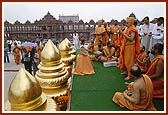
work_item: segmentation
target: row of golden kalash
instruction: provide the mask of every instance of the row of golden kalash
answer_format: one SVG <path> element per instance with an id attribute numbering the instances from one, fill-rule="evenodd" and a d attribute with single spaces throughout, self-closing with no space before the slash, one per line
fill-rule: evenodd
<path id="1" fill-rule="evenodd" d="M 8 93 L 8 100 L 5 104 L 5 111 L 69 111 L 70 91 L 72 76 L 72 71 L 73 63 L 75 59 L 75 55 L 76 51 L 72 49 L 70 41 L 66 38 L 60 43 L 59 47 L 59 51 L 57 48 L 53 43 L 51 40 L 48 40 L 41 54 L 41 62 L 38 66 L 39 70 L 37 71 L 35 76 L 33 76 L 25 70 L 26 69 L 21 68 L 12 81 L 9 88 Z"/>

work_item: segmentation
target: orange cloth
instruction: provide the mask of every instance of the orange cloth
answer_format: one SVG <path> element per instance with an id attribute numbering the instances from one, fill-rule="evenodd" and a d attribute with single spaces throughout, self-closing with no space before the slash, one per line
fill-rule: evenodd
<path id="1" fill-rule="evenodd" d="M 123 95 L 123 93 L 117 92 L 115 94 L 112 100 L 117 104 L 121 106 L 119 107 L 125 107 L 129 109 L 129 110 L 140 111 L 144 110 L 149 111 L 156 111 L 156 109 L 153 104 L 152 100 L 153 96 L 153 87 L 151 79 L 146 75 L 143 75 L 144 81 L 145 81 L 146 89 L 146 96 L 142 97 L 140 97 L 140 101 L 139 104 L 135 104 L 126 99 Z M 131 97 L 134 97 L 134 94 L 132 94 Z M 133 91 L 133 89 L 128 89 L 131 91 Z M 126 92 L 129 92 L 127 89 Z M 131 88 L 133 87 L 128 87 Z"/>
<path id="2" fill-rule="evenodd" d="M 112 58 L 112 56 L 113 56 L 115 52 L 115 48 L 113 47 L 111 47 L 110 52 L 107 46 L 106 46 L 104 47 L 103 48 L 104 56 L 101 56 L 100 61 L 103 62 L 109 62 L 116 61 L 117 58 L 116 57 Z M 107 59 L 110 58 L 112 59 Z"/>
<path id="3" fill-rule="evenodd" d="M 91 41 L 88 46 L 88 52 L 93 53 L 94 51 L 94 44 L 92 45 Z"/>
<path id="4" fill-rule="evenodd" d="M 105 36 L 101 34 L 105 32 L 105 28 L 101 26 L 102 27 L 96 27 L 95 31 L 96 37 L 95 41 L 94 46 L 97 46 L 100 39 L 102 41 L 103 40 L 103 36 Z"/>
<path id="5" fill-rule="evenodd" d="M 14 59 L 16 64 L 19 64 L 20 56 L 20 51 L 21 47 L 17 46 L 13 46 L 12 49 L 13 49 Z"/>
<path id="6" fill-rule="evenodd" d="M 98 20 L 97 22 L 98 24 L 102 24 L 103 20 Z"/>
<path id="7" fill-rule="evenodd" d="M 136 65 L 138 65 L 140 67 L 141 71 L 146 73 L 146 72 L 148 68 L 148 64 L 143 65 L 137 61 L 136 60 Z M 143 52 L 138 55 L 138 61 L 139 59 L 142 63 L 144 59 L 147 55 L 147 53 L 146 52 Z M 149 61 L 150 61 L 150 60 L 149 59 Z"/>
<path id="8" fill-rule="evenodd" d="M 67 107 L 68 108 L 69 108 L 70 96 L 70 90 L 68 90 L 68 94 L 64 96 L 59 96 L 57 101 L 59 102 L 63 100 L 64 100 L 65 103 L 66 101 Z"/>
<path id="9" fill-rule="evenodd" d="M 132 32 L 135 32 L 136 33 L 135 44 L 131 45 L 127 45 L 126 47 L 126 42 L 127 40 L 122 34 L 121 39 L 123 39 L 122 42 L 120 49 L 121 49 L 120 54 L 120 59 L 119 66 L 122 70 L 126 70 L 127 68 L 128 74 L 129 76 L 130 74 L 130 72 L 129 71 L 131 66 L 135 64 L 136 56 L 137 55 L 141 54 L 140 53 L 140 48 L 141 50 L 140 46 L 140 42 L 138 32 L 135 26 L 133 24 L 131 27 L 127 28 L 124 32 L 125 34 L 129 36 Z M 125 62 L 125 61 L 129 61 L 130 62 Z"/>
<path id="10" fill-rule="evenodd" d="M 130 71 L 131 65 L 132 67 L 135 63 L 136 62 L 135 58 L 136 60 L 135 48 L 135 44 L 131 44 L 133 45 L 129 45 L 125 46 L 124 60 L 125 67 L 126 67 L 128 72 L 128 76 L 130 76 Z"/>
<path id="11" fill-rule="evenodd" d="M 131 23 L 135 22 L 134 21 L 134 17 L 127 17 L 126 20 L 126 22 Z"/>
<path id="12" fill-rule="evenodd" d="M 94 54 L 95 55 L 90 55 L 91 60 L 94 61 L 99 61 L 101 59 L 102 55 Z M 94 51 L 98 51 L 103 52 L 103 45 L 100 49 L 98 46 L 99 45 L 95 46 L 94 47 Z"/>
<path id="13" fill-rule="evenodd" d="M 109 41 L 109 37 L 108 33 L 110 30 L 109 29 L 111 28 L 107 27 L 105 29 L 105 35 L 103 37 L 103 42 L 102 40 L 103 46 L 106 46 L 108 41 Z"/>
<path id="14" fill-rule="evenodd" d="M 80 55 L 80 53 L 77 57 L 76 66 L 72 73 L 75 74 L 81 75 L 94 74 L 95 73 L 93 69 L 93 66 L 91 58 L 87 55 Z"/>
<path id="15" fill-rule="evenodd" d="M 114 56 L 118 58 L 120 57 L 120 48 L 118 48 L 115 52 Z"/>
<path id="16" fill-rule="evenodd" d="M 38 46 L 37 46 L 36 50 L 38 54 L 39 58 L 38 56 L 39 62 L 41 62 L 41 53 L 43 49 L 44 48 L 40 45 Z"/>
<path id="17" fill-rule="evenodd" d="M 164 81 L 162 80 L 153 80 L 152 83 L 153 81 L 154 91 L 154 98 L 164 98 Z M 149 76 L 153 75 L 154 73 L 155 75 L 157 63 L 160 59 L 164 64 L 164 56 L 163 55 L 159 55 L 154 59 L 152 60 L 154 61 L 152 61 L 150 66 L 146 74 Z"/>
<path id="18" fill-rule="evenodd" d="M 112 34 L 111 39 L 111 43 L 115 46 L 119 44 L 118 41 L 120 34 L 116 32 L 119 30 L 121 30 L 121 28 L 118 24 L 117 26 L 114 25 L 110 27 L 110 31 L 114 33 Z"/>
<path id="19" fill-rule="evenodd" d="M 20 49 L 22 57 L 23 59 L 24 47 L 25 46 L 21 46 L 21 49 Z"/>

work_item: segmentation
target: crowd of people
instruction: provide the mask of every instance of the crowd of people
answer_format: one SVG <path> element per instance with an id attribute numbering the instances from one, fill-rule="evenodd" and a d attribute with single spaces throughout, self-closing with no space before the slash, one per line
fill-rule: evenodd
<path id="1" fill-rule="evenodd" d="M 35 74 L 38 69 L 38 65 L 41 61 L 40 56 L 41 58 L 41 53 L 44 46 L 42 42 L 36 42 L 34 41 L 30 42 L 26 41 L 22 42 L 17 40 L 8 40 L 5 42 L 9 45 L 5 46 L 4 44 L 4 63 L 6 63 L 6 58 L 9 64 L 10 62 L 10 60 L 8 55 L 9 53 L 13 54 L 16 65 L 19 65 L 20 63 L 24 64 L 25 69 L 30 73 L 34 75 L 35 75 Z"/>
<path id="2" fill-rule="evenodd" d="M 84 47 L 85 43 L 85 39 L 79 39 L 79 35 L 75 32 L 73 35 L 73 44 L 75 50 L 79 49 L 79 54 L 77 57 L 77 63 L 75 68 L 71 71 L 75 74 L 84 75 L 95 74 L 92 61 L 109 62 L 117 61 L 117 67 L 124 71 L 121 75 L 126 75 L 125 80 L 129 80 L 135 77 L 135 81 L 130 83 L 125 82 L 130 87 L 122 93 L 116 92 L 112 100 L 114 102 L 122 107 L 125 107 L 131 110 L 156 110 L 152 102 L 152 98 L 164 98 L 164 57 L 163 53 L 164 45 L 164 17 L 155 18 L 152 24 L 151 22 L 150 24 L 149 17 L 145 17 L 141 23 L 137 25 L 133 17 L 127 17 L 125 21 L 122 21 L 122 26 L 119 26 L 117 20 L 114 21 L 114 25 L 109 28 L 107 23 L 100 20 L 96 23 L 99 25 L 95 28 L 95 34 L 94 32 L 95 39 L 91 39 L 87 49 Z M 15 62 L 16 64 L 23 63 L 27 71 L 32 74 L 35 74 L 38 69 L 37 66 L 40 62 L 41 53 L 44 46 L 41 41 L 37 43 L 33 41 L 34 45 L 32 46 L 24 46 L 22 42 L 15 40 L 16 41 L 7 40 L 8 46 L 8 50 L 5 46 L 4 51 L 4 61 L 6 64 L 6 58 L 9 64 L 10 63 L 8 55 L 8 52 L 12 52 L 14 56 Z M 94 53 L 93 55 L 89 55 L 89 53 Z"/>
<path id="3" fill-rule="evenodd" d="M 128 76 L 124 80 L 129 80 L 135 77 L 135 81 L 131 83 L 127 83 L 132 87 L 122 93 L 116 92 L 112 100 L 114 102 L 122 107 L 125 107 L 131 110 L 156 110 L 152 102 L 152 98 L 164 98 L 164 57 L 163 53 L 164 45 L 164 18 L 160 17 L 154 20 L 152 25 L 149 21 L 149 17 L 145 17 L 141 23 L 141 25 L 137 25 L 133 17 L 127 17 L 126 20 L 122 22 L 122 26 L 120 27 L 117 20 L 114 21 L 114 25 L 110 27 L 106 23 L 101 20 L 97 21 L 98 25 L 95 29 L 95 34 L 94 32 L 95 39 L 92 39 L 89 44 L 87 49 L 84 48 L 84 42 L 81 46 L 79 55 L 77 57 L 77 63 L 75 68 L 73 71 L 74 74 L 84 75 L 91 74 L 95 74 L 93 67 L 92 61 L 109 62 L 117 61 L 118 63 L 117 67 L 118 67 L 122 70 L 126 71 L 120 74 Z M 89 55 L 88 51 L 89 53 L 95 53 L 94 55 Z M 95 52 L 100 52 L 96 54 Z"/>

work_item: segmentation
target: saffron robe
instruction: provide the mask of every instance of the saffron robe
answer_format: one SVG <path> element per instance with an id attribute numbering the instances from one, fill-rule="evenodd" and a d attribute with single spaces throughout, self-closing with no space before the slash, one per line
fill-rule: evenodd
<path id="1" fill-rule="evenodd" d="M 132 27 L 127 28 L 124 32 L 125 34 L 129 36 L 132 32 L 135 32 L 136 33 L 135 38 L 135 44 L 127 45 L 126 47 L 126 43 L 127 39 L 123 36 L 122 37 L 123 40 L 121 41 L 123 42 L 121 47 L 119 48 L 121 48 L 120 57 L 119 65 L 120 69 L 125 70 L 129 71 L 128 72 L 128 76 L 130 76 L 130 71 L 129 73 L 131 66 L 133 66 L 136 62 L 136 55 L 139 55 L 140 53 L 140 42 L 139 38 L 138 31 L 134 25 L 130 26 Z"/>
<path id="2" fill-rule="evenodd" d="M 44 48 L 40 45 L 38 46 L 37 46 L 36 50 L 38 54 L 39 57 L 38 58 L 39 62 L 41 62 L 41 53 L 43 49 Z"/>
<path id="3" fill-rule="evenodd" d="M 111 57 L 113 56 L 115 52 L 115 48 L 113 47 L 111 47 L 110 52 L 107 46 L 103 47 L 104 56 L 103 54 L 103 57 L 102 55 L 100 59 L 102 63 L 103 62 L 109 62 L 116 61 L 117 58 L 115 57 Z M 108 59 L 109 58 L 111 59 Z"/>
<path id="4" fill-rule="evenodd" d="M 97 46 L 99 41 L 99 40 L 103 41 L 103 36 L 105 35 L 101 35 L 105 32 L 105 28 L 101 26 L 102 27 L 96 27 L 95 31 L 96 37 L 94 44 L 94 46 Z"/>
<path id="5" fill-rule="evenodd" d="M 119 105 L 121 106 L 119 107 L 125 107 L 129 109 L 129 110 L 140 111 L 144 110 L 149 111 L 156 111 L 156 109 L 153 104 L 152 100 L 153 96 L 153 87 L 151 79 L 146 75 L 143 75 L 143 78 L 145 82 L 146 88 L 146 96 L 142 97 L 140 97 L 140 101 L 139 104 L 135 104 L 131 102 L 123 96 L 123 93 L 117 92 L 115 94 L 112 100 L 114 102 Z M 134 90 L 130 88 L 133 88 L 133 86 L 131 87 L 129 87 L 129 91 L 127 90 L 124 92 L 129 93 L 127 92 L 132 91 Z M 131 97 L 134 97 L 134 94 L 132 94 Z"/>
<path id="6" fill-rule="evenodd" d="M 158 79 L 152 81 L 154 89 L 154 98 L 164 98 L 164 81 L 162 80 L 156 80 Z M 160 59 L 164 64 L 164 56 L 162 55 L 158 55 L 157 57 L 152 60 L 154 61 L 152 61 L 150 66 L 146 74 L 149 76 L 153 75 L 154 73 L 155 75 L 157 63 Z"/>
<path id="7" fill-rule="evenodd" d="M 12 49 L 13 49 L 14 59 L 16 64 L 19 64 L 20 58 L 20 49 L 22 49 L 18 46 L 13 46 Z"/>
<path id="8" fill-rule="evenodd" d="M 146 73 L 147 70 L 149 66 L 150 60 L 146 60 L 148 61 L 147 64 L 142 65 L 142 64 L 138 62 L 140 61 L 143 62 L 147 55 L 147 53 L 145 52 L 143 52 L 138 55 L 138 59 L 139 61 L 136 61 L 136 66 L 137 64 L 140 68 L 142 72 Z"/>
<path id="9" fill-rule="evenodd" d="M 114 25 L 110 27 L 110 31 L 113 33 L 111 37 L 111 42 L 114 46 L 118 46 L 119 42 L 118 44 L 118 41 L 120 34 L 116 32 L 119 30 L 121 30 L 121 28 L 118 24 L 117 26 Z"/>

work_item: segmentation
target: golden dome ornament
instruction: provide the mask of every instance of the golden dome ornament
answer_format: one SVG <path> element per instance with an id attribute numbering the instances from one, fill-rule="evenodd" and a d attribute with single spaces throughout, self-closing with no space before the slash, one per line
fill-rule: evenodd
<path id="1" fill-rule="evenodd" d="M 75 60 L 75 55 L 72 54 L 73 51 L 76 51 L 74 50 L 72 50 L 71 44 L 69 40 L 66 38 L 60 43 L 59 48 L 59 50 L 61 55 L 61 59 L 65 65 L 64 64 L 65 69 L 66 67 L 71 74 L 72 70 L 73 63 Z"/>
<path id="2" fill-rule="evenodd" d="M 43 93 L 39 83 L 30 73 L 25 70 L 26 69 L 21 68 L 15 77 L 12 81 L 9 88 L 8 93 L 8 99 L 5 103 L 5 111 L 56 111 L 56 104 L 54 100 L 46 95 L 47 94 Z"/>
<path id="3" fill-rule="evenodd" d="M 40 85 L 42 88 L 43 92 L 47 94 L 47 96 L 49 96 L 53 98 L 56 97 L 62 96 L 67 94 L 67 90 L 68 90 L 70 86 L 70 82 L 68 82 L 68 79 L 70 75 L 68 71 L 64 68 L 64 64 L 62 63 L 61 56 L 58 49 L 57 48 L 53 43 L 51 40 L 48 40 L 41 54 L 41 62 L 38 66 L 39 70 L 37 71 L 35 76 L 38 81 L 39 81 Z"/>

